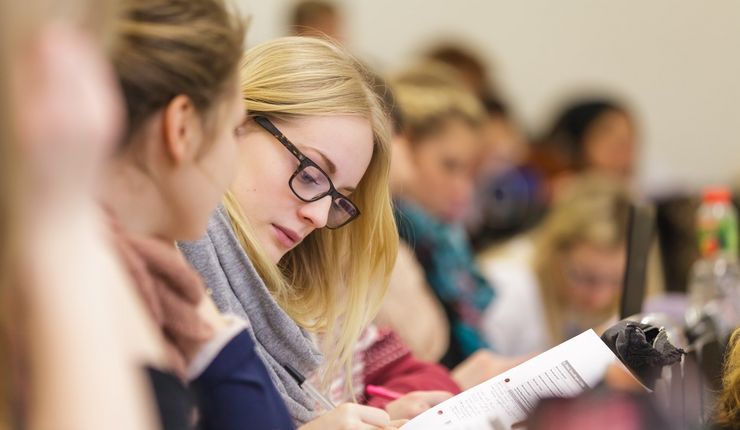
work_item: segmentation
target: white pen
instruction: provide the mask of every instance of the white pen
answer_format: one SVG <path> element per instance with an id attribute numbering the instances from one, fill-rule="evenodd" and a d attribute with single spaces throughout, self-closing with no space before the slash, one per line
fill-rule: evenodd
<path id="1" fill-rule="evenodd" d="M 314 387 L 307 380 L 300 372 L 289 364 L 285 364 L 283 367 L 293 378 L 301 389 L 309 396 L 321 404 L 327 411 L 335 408 L 336 406 L 328 399 L 324 396 Z"/>

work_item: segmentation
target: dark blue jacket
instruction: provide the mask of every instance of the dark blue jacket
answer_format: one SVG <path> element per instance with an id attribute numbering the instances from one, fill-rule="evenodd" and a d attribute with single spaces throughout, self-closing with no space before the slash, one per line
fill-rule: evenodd
<path id="1" fill-rule="evenodd" d="M 246 329 L 228 343 L 209 366 L 191 385 L 196 397 L 200 415 L 200 428 L 204 430 L 240 430 L 244 429 L 265 430 L 291 430 L 296 429 L 281 397 L 273 384 L 263 363 L 255 351 L 255 344 Z"/>

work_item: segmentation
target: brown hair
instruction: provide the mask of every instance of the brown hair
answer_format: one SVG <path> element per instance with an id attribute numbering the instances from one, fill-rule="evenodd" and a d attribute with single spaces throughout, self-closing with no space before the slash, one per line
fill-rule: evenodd
<path id="1" fill-rule="evenodd" d="M 463 78 L 468 86 L 480 97 L 493 96 L 496 92 L 494 87 L 489 80 L 489 70 L 483 59 L 471 48 L 453 43 L 445 43 L 437 46 L 431 49 L 426 55 L 428 59 L 449 65 Z"/>
<path id="2" fill-rule="evenodd" d="M 235 82 L 239 61 L 242 55 L 245 31 L 243 23 L 228 11 L 223 0 L 122 0 L 121 5 L 121 16 L 117 23 L 117 37 L 114 43 L 112 58 L 125 98 L 129 122 L 126 142 L 130 139 L 150 116 L 166 106 L 175 96 L 184 95 L 190 98 L 200 113 L 208 117 L 211 108 L 226 91 L 225 86 Z"/>
<path id="3" fill-rule="evenodd" d="M 290 23 L 294 30 L 302 31 L 303 30 L 310 30 L 316 19 L 325 15 L 336 16 L 338 13 L 336 6 L 331 2 L 320 0 L 304 0 L 295 4 L 291 16 L 291 23 Z"/>

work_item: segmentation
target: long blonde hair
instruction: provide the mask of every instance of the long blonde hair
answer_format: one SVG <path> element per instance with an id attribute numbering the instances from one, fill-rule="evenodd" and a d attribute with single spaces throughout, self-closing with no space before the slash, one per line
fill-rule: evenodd
<path id="1" fill-rule="evenodd" d="M 567 315 L 566 283 L 561 266 L 561 258 L 566 252 L 579 243 L 586 243 L 602 248 L 613 249 L 625 244 L 630 200 L 630 196 L 626 188 L 617 180 L 596 174 L 588 174 L 574 179 L 567 190 L 556 203 L 536 233 L 534 267 L 539 285 L 545 313 L 545 320 L 549 329 L 552 341 L 556 344 L 566 340 L 564 328 Z M 615 312 L 618 304 L 618 294 L 609 308 L 596 317 L 604 322 Z"/>
<path id="2" fill-rule="evenodd" d="M 370 76 L 361 64 L 340 48 L 322 40 L 302 37 L 287 37 L 260 44 L 247 52 L 241 64 L 241 84 L 246 110 L 253 116 L 260 115 L 280 120 L 286 120 L 317 115 L 358 115 L 371 121 L 374 139 L 374 149 L 370 163 L 352 198 L 363 214 L 349 225 L 336 230 L 321 229 L 313 232 L 276 265 L 265 256 L 234 196 L 228 194 L 225 203 L 238 237 L 267 286 L 283 309 L 303 328 L 325 335 L 324 350 L 328 353 L 325 380 L 340 366 L 350 373 L 354 345 L 364 327 L 376 314 L 386 290 L 397 252 L 398 238 L 392 211 L 388 180 L 390 163 L 389 124 L 380 102 L 372 88 Z"/>
<path id="3" fill-rule="evenodd" d="M 723 387 L 717 403 L 717 423 L 722 426 L 738 425 L 740 422 L 740 328 L 737 328 L 730 337 L 727 348 L 727 354 L 725 358 L 725 363 L 724 372 L 722 380 Z"/>

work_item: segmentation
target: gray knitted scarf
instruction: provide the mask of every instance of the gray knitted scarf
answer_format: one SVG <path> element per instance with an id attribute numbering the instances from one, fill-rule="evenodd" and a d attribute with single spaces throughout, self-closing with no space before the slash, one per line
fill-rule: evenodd
<path id="1" fill-rule="evenodd" d="M 200 274 L 211 291 L 213 300 L 222 312 L 235 314 L 248 320 L 251 326 L 251 333 L 255 339 L 257 353 L 266 366 L 273 382 L 281 394 L 294 421 L 300 425 L 315 418 L 315 404 L 300 388 L 282 366 L 289 363 L 307 377 L 317 369 L 322 360 L 322 356 L 307 333 L 296 325 L 273 298 L 242 248 L 233 230 L 225 208 L 220 206 L 209 219 L 206 237 L 197 241 L 177 244 L 185 256 Z"/>

